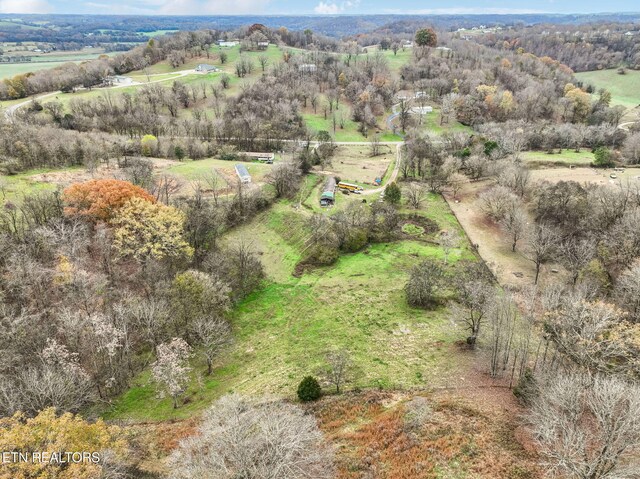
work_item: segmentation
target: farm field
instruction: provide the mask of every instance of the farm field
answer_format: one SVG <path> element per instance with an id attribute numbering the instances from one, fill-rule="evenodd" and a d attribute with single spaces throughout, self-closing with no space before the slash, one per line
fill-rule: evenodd
<path id="1" fill-rule="evenodd" d="M 31 56 L 34 61 L 22 63 L 0 63 L 0 80 L 12 77 L 16 75 L 32 72 L 39 70 L 54 68 L 68 62 L 81 63 L 79 62 L 97 58 L 105 52 L 100 49 L 96 49 L 96 51 L 90 53 L 85 50 L 75 53 L 67 52 L 51 53 L 44 55 L 38 55 L 31 52 L 15 52 Z"/>
<path id="2" fill-rule="evenodd" d="M 0 175 L 0 197 L 7 201 L 19 201 L 24 195 L 43 190 L 54 190 L 58 188 L 62 189 L 72 184 L 93 179 L 122 178 L 122 171 L 113 163 L 108 166 L 102 165 L 92 172 L 80 167 L 53 169 L 36 169 L 23 172 L 12 176 Z M 150 158 L 154 165 L 155 175 L 167 174 L 175 177 L 182 183 L 178 194 L 187 195 L 193 194 L 195 185 L 200 185 L 206 192 L 209 187 L 207 180 L 215 172 L 222 181 L 219 185 L 222 194 L 230 192 L 230 188 L 235 186 L 237 178 L 234 168 L 237 161 L 228 161 L 212 158 L 197 160 L 188 160 L 180 161 L 157 158 Z M 271 166 L 255 162 L 243 162 L 251 175 L 253 184 L 263 184 Z"/>
<path id="3" fill-rule="evenodd" d="M 384 178 L 386 173 L 392 166 L 395 161 L 396 151 L 396 147 L 388 145 L 381 145 L 381 150 L 382 154 L 375 157 L 370 157 L 369 145 L 341 145 L 336 150 L 331 162 L 330 166 L 325 167 L 323 173 L 332 175 L 338 177 L 343 181 L 355 183 L 367 189 L 379 187 L 373 183 L 376 178 Z"/>
<path id="4" fill-rule="evenodd" d="M 0 197 L 3 203 L 8 202 L 15 203 L 21 201 L 24 195 L 28 195 L 42 191 L 54 191 L 59 185 L 53 182 L 40 181 L 38 177 L 52 173 L 58 172 L 60 170 L 42 169 L 34 169 L 10 176 L 4 175 L 0 175 Z M 69 171 L 82 171 L 79 169 L 69 169 Z"/>
<path id="5" fill-rule="evenodd" d="M 554 182 L 565 181 L 576 181 L 582 183 L 590 183 L 616 185 L 628 181 L 640 184 L 640 168 L 627 168 L 622 172 L 609 168 L 600 169 L 598 168 L 574 167 L 576 168 L 558 168 L 533 170 L 531 173 L 532 180 L 537 180 Z M 617 178 L 611 178 L 612 173 Z"/>
<path id="6" fill-rule="evenodd" d="M 271 394 L 292 398 L 301 376 L 316 372 L 322 365 L 325 352 L 344 346 L 352 355 L 358 374 L 353 386 L 372 388 L 423 387 L 437 384 L 446 385 L 459 365 L 458 357 L 450 354 L 459 333 L 450 323 L 445 306 L 429 311 L 412 308 L 406 304 L 403 288 L 409 269 L 423 258 L 443 259 L 443 251 L 438 245 L 418 240 L 407 240 L 371 245 L 361 252 L 342 255 L 336 264 L 314 270 L 296 279 L 292 273 L 304 250 L 306 211 L 293 210 L 288 202 L 281 202 L 246 225 L 232 231 L 223 240 L 231 245 L 244 238 L 251 238 L 251 247 L 261 256 L 267 276 L 264 288 L 251 295 L 236 308 L 231 316 L 236 342 L 228 352 L 222 354 L 211 377 L 199 375 L 189 387 L 187 404 L 176 410 L 172 409 L 170 399 L 157 399 L 147 371 L 137 377 L 132 388 L 120 397 L 105 414 L 110 419 L 158 420 L 190 416 L 203 408 L 218 396 L 230 390 L 253 394 Z M 421 214 L 426 217 L 449 209 L 441 197 L 431 196 Z M 464 242 L 448 258 L 452 264 L 462 258 L 475 259 L 468 244 Z M 197 358 L 192 366 L 200 373 L 205 368 Z"/>
<path id="7" fill-rule="evenodd" d="M 575 73 L 575 77 L 587 84 L 592 84 L 596 89 L 603 88 L 607 89 L 612 95 L 612 105 L 622 105 L 629 109 L 635 108 L 640 105 L 640 71 L 628 70 L 626 74 L 622 75 L 618 74 L 616 69 L 605 70 Z"/>

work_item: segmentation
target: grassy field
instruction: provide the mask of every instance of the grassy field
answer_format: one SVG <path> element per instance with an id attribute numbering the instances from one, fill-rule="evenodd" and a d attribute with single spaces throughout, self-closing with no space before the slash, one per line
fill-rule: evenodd
<path id="1" fill-rule="evenodd" d="M 202 182 L 214 169 L 219 172 L 225 177 L 236 179 L 234 165 L 239 162 L 211 158 L 195 161 L 188 161 L 172 166 L 165 171 L 180 177 L 188 181 L 198 181 Z M 257 183 L 263 182 L 266 175 L 271 171 L 272 165 L 254 162 L 251 163 L 243 162 L 252 178 L 252 182 Z"/>
<path id="2" fill-rule="evenodd" d="M 441 125 L 440 122 L 440 110 L 434 107 L 433 112 L 424 115 L 422 121 L 423 128 L 428 132 L 438 134 L 442 134 L 446 132 L 454 132 L 459 131 L 471 134 L 473 133 L 473 129 L 460 123 L 457 121 L 453 120 L 448 123 Z"/>
<path id="3" fill-rule="evenodd" d="M 71 53 L 50 54 L 37 56 L 30 52 L 20 52 L 32 57 L 34 61 L 22 63 L 0 64 L 0 80 L 12 77 L 16 75 L 32 72 L 39 70 L 50 69 L 64 64 L 70 62 L 78 63 L 84 61 L 97 58 L 104 53 L 100 48 L 95 51 L 90 53 L 86 51 Z"/>
<path id="4" fill-rule="evenodd" d="M 3 202 L 19 202 L 24 195 L 32 194 L 41 191 L 53 191 L 57 188 L 56 184 L 36 181 L 31 178 L 34 175 L 58 171 L 50 169 L 34 169 L 23 172 L 19 174 L 10 176 L 0 175 L 0 197 Z"/>
<path id="5" fill-rule="evenodd" d="M 340 178 L 341 180 L 358 184 L 368 189 L 378 187 L 372 183 L 377 178 L 383 178 L 395 160 L 396 150 L 395 146 L 382 145 L 381 150 L 382 154 L 375 157 L 370 156 L 369 146 L 365 145 L 342 145 L 337 148 L 331 162 L 331 166 L 326 167 L 332 174 Z"/>
<path id="6" fill-rule="evenodd" d="M 612 96 L 612 105 L 621 105 L 631 109 L 640 105 L 640 71 L 627 70 L 625 75 L 618 74 L 615 68 L 610 70 L 604 70 L 576 73 L 575 76 L 584 83 L 593 85 L 597 89 L 604 88 L 611 92 Z"/>
<path id="7" fill-rule="evenodd" d="M 352 356 L 357 373 L 353 386 L 370 388 L 425 387 L 450 374 L 457 366 L 457 359 L 450 354 L 451 345 L 459 336 L 448 320 L 446 307 L 428 311 L 411 308 L 406 303 L 403 289 L 409 269 L 422 258 L 443 259 L 443 251 L 436 245 L 420 241 L 404 241 L 370 245 L 363 251 L 342 256 L 335 265 L 319 269 L 297 278 L 291 274 L 296 263 L 300 260 L 306 234 L 304 224 L 307 214 L 283 202 L 226 237 L 225 241 L 231 244 L 247 239 L 260 256 L 268 276 L 263 288 L 244 300 L 232 313 L 235 345 L 222 354 L 212 377 L 203 376 L 205 366 L 199 358 L 192 362 L 196 373 L 187 393 L 187 404 L 173 411 L 169 398 L 158 398 L 147 371 L 135 378 L 132 388 L 116 400 L 105 416 L 110 419 L 158 420 L 187 417 L 201 410 L 217 397 L 229 391 L 293 397 L 298 383 L 303 376 L 317 373 L 324 364 L 324 353 L 334 348 L 347 348 Z M 449 216 L 448 208 L 439 196 L 431 196 L 422 214 L 435 217 Z M 450 262 L 473 257 L 466 243 L 450 255 Z"/>
<path id="8" fill-rule="evenodd" d="M 533 151 L 523 152 L 521 155 L 522 160 L 529 164 L 531 166 L 538 164 L 542 166 L 567 165 L 581 165 L 583 166 L 591 164 L 594 160 L 594 156 L 592 152 L 588 150 L 582 150 L 578 153 L 571 149 L 566 149 L 558 153 L 549 154 L 549 153 L 541 151 Z"/>
<path id="9" fill-rule="evenodd" d="M 365 142 L 370 140 L 371 134 L 367 137 L 363 136 L 358 130 L 358 123 L 352 120 L 350 108 L 345 105 L 340 106 L 341 112 L 345 119 L 344 128 L 340 128 L 338 124 L 334 134 L 332 117 L 328 115 L 327 120 L 319 110 L 315 115 L 311 110 L 303 114 L 304 121 L 308 128 L 314 131 L 327 131 L 333 136 L 335 141 L 342 142 Z M 380 137 L 381 141 L 401 141 L 401 137 L 395 135 L 391 132 L 385 130 L 381 130 Z M 385 120 L 381 119 L 378 124 L 383 124 Z"/>

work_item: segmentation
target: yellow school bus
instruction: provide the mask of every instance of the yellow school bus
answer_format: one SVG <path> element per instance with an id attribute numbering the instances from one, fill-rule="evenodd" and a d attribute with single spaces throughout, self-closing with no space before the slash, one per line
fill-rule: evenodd
<path id="1" fill-rule="evenodd" d="M 357 185 L 344 182 L 339 182 L 337 186 L 341 189 L 347 190 L 352 192 L 355 191 L 361 191 L 364 189 L 363 188 Z"/>

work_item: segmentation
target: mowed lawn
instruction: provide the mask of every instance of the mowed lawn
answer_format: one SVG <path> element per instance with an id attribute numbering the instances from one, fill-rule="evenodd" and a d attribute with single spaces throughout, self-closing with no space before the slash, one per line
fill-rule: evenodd
<path id="1" fill-rule="evenodd" d="M 451 325 L 446 307 L 428 311 L 408 307 L 403 289 L 411 267 L 426 258 L 444 259 L 442 249 L 437 245 L 420 241 L 402 241 L 370 245 L 363 251 L 341 256 L 336 264 L 308 272 L 298 279 L 292 276 L 294 266 L 300 260 L 306 234 L 303 226 L 309 213 L 295 211 L 288 203 L 280 203 L 248 224 L 232 232 L 225 240 L 231 245 L 246 240 L 259 254 L 265 266 L 267 277 L 263 288 L 249 296 L 231 314 L 236 344 L 221 354 L 212 377 L 204 376 L 205 365 L 197 355 L 193 362 L 194 376 L 186 395 L 186 404 L 173 411 L 170 398 L 158 398 L 148 370 L 133 380 L 132 388 L 115 401 L 112 407 L 103 413 L 108 419 L 157 420 L 186 417 L 200 411 L 219 396 L 232 391 L 255 395 L 270 394 L 294 399 L 297 385 L 305 375 L 317 375 L 325 365 L 325 354 L 336 348 L 345 348 L 353 358 L 355 379 L 347 388 L 423 388 L 445 381 L 459 365 L 458 358 L 452 355 L 453 343 L 464 334 Z M 451 264 L 462 258 L 474 259 L 464 241 L 449 257 Z M 430 197 L 424 213 L 437 209 L 449 209 L 440 197 Z"/>
<path id="2" fill-rule="evenodd" d="M 597 89 L 604 88 L 611 92 L 612 96 L 612 105 L 621 105 L 630 108 L 634 108 L 640 105 L 640 71 L 626 70 L 626 74 L 622 75 L 618 74 L 617 69 L 604 70 L 576 73 L 575 76 L 584 83 L 593 85 Z"/>

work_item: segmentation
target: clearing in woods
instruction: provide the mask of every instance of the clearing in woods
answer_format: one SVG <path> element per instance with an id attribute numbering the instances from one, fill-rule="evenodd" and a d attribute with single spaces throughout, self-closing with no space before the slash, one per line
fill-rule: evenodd
<path id="1" fill-rule="evenodd" d="M 306 221 L 310 213 L 304 209 L 294 209 L 289 202 L 280 202 L 248 224 L 232 231 L 222 240 L 231 246 L 245 240 L 259 254 L 267 274 L 264 287 L 252 294 L 234 309 L 232 316 L 235 344 L 221 355 L 212 376 L 203 375 L 206 368 L 199 355 L 194 357 L 195 374 L 186 394 L 186 404 L 174 411 L 169 398 L 158 398 L 147 370 L 136 378 L 131 389 L 118 398 L 105 416 L 112 419 L 158 420 L 190 416 L 206 407 L 215 398 L 229 391 L 292 397 L 301 378 L 309 374 L 317 374 L 324 365 L 325 354 L 332 349 L 345 348 L 350 351 L 357 371 L 356 379 L 350 386 L 386 389 L 453 385 L 458 379 L 454 373 L 464 358 L 452 353 L 455 341 L 465 334 L 451 323 L 445 306 L 429 311 L 408 307 L 403 289 L 412 266 L 426 258 L 444 259 L 443 250 L 430 238 L 371 244 L 360 252 L 342 255 L 334 265 L 316 269 L 298 277 L 291 275 L 302 256 L 308 235 Z M 418 214 L 435 220 L 442 229 L 458 225 L 440 196 L 430 195 L 425 206 Z M 450 253 L 449 262 L 476 258 L 465 239 Z"/>

